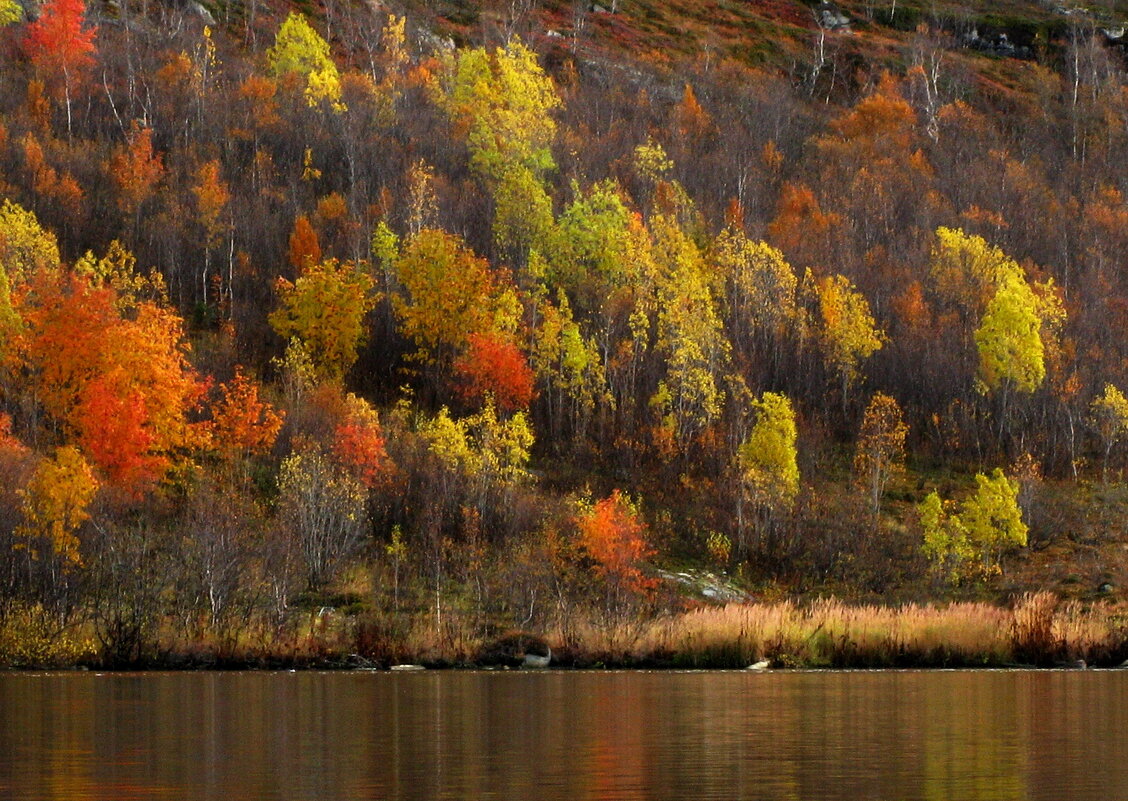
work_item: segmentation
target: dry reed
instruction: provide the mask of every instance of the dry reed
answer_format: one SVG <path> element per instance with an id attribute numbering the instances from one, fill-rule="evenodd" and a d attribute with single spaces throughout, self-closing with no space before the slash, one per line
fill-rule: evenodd
<path id="1" fill-rule="evenodd" d="M 1012 610 L 984 603 L 956 603 L 944 606 L 912 604 L 898 606 L 852 605 L 828 598 L 805 606 L 792 603 L 734 605 L 701 609 L 656 621 L 637 639 L 631 652 L 636 661 L 667 663 L 688 667 L 737 668 L 766 659 L 778 667 L 830 667 L 1001 666 L 1021 663 L 1042 664 L 1078 659 L 1109 661 L 1124 648 L 1124 634 L 1114 615 L 1104 606 L 1086 610 L 1075 602 L 1060 604 L 1051 593 L 1023 597 Z"/>

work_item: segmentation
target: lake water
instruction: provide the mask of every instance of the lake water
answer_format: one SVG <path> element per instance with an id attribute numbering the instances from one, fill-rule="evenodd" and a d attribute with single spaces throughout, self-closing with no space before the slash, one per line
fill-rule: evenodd
<path id="1" fill-rule="evenodd" d="M 1128 799 L 1128 671 L 1043 672 L 606 672 L 567 672 L 0 674 L 0 798 L 69 800 L 186 799 L 523 799 L 668 799 L 921 800 Z"/>

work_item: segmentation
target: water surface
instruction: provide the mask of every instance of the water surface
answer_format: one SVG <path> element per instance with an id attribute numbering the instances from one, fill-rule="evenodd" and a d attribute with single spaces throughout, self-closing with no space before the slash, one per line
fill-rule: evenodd
<path id="1" fill-rule="evenodd" d="M 0 674 L 0 799 L 342 799 L 678 799 L 912 800 L 1128 799 L 1128 672 L 877 672 L 725 673 L 556 672 L 298 673 Z"/>

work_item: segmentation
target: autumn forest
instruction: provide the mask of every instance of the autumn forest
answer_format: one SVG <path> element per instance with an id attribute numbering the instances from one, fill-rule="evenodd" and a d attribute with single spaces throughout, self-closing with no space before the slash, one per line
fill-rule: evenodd
<path id="1" fill-rule="evenodd" d="M 672 2 L 352 2 L 0 0 L 0 665 L 456 664 L 514 652 L 512 631 L 529 632 L 578 665 L 644 652 L 651 663 L 677 658 L 671 626 L 738 613 L 718 600 L 782 604 L 789 615 L 874 613 L 892 604 L 1014 610 L 1010 658 L 1068 651 L 1064 621 L 1100 614 L 1106 655 L 1126 650 L 1117 592 L 1127 579 L 1128 279 L 1128 71 L 1115 4 L 1057 15 L 1018 3 L 1009 17 L 935 5 Z M 1053 622 L 1033 645 L 1031 616 Z M 742 645 L 737 663 L 771 651 Z"/>

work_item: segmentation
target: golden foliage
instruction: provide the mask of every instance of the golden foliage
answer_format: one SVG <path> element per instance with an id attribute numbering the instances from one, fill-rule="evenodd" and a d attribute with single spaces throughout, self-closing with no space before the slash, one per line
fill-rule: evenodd
<path id="1" fill-rule="evenodd" d="M 281 302 L 279 308 L 270 314 L 269 321 L 274 330 L 285 339 L 296 338 L 306 347 L 320 376 L 338 380 L 346 374 L 358 357 L 358 349 L 367 334 L 363 319 L 375 305 L 377 298 L 373 293 L 374 281 L 368 273 L 353 263 L 331 259 L 317 263 L 308 263 L 294 283 L 279 277 L 276 287 Z"/>
<path id="2" fill-rule="evenodd" d="M 79 567 L 82 562 L 76 530 L 89 518 L 88 507 L 98 490 L 98 483 L 91 468 L 77 448 L 69 445 L 56 449 L 54 457 L 42 461 L 36 469 L 27 487 L 20 491 L 24 521 L 16 530 L 17 538 L 28 541 L 26 545 L 35 551 L 38 542 L 48 544 L 53 554 L 59 557 L 67 568 Z"/>

